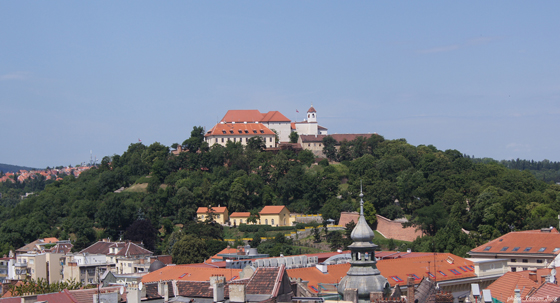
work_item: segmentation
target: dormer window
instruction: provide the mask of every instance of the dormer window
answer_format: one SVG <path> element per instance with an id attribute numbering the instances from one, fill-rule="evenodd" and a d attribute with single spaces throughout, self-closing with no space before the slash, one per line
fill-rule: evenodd
<path id="1" fill-rule="evenodd" d="M 264 133 L 264 130 L 260 130 L 260 133 Z"/>
<path id="2" fill-rule="evenodd" d="M 249 133 L 249 131 L 247 130 L 245 130 L 245 133 Z"/>
<path id="3" fill-rule="evenodd" d="M 531 250 L 532 248 L 533 247 L 528 247 L 524 249 L 524 252 L 527 252 Z"/>
<path id="4" fill-rule="evenodd" d="M 223 134 L 226 134 L 226 131 L 224 130 L 222 130 Z"/>
<path id="5" fill-rule="evenodd" d="M 240 129 L 238 130 L 239 134 L 242 134 L 244 132 Z"/>
<path id="6" fill-rule="evenodd" d="M 233 134 L 235 132 L 232 130 L 230 130 L 230 134 Z"/>
<path id="7" fill-rule="evenodd" d="M 491 246 L 486 246 L 488 247 L 485 247 L 484 251 L 489 251 L 491 248 Z"/>
<path id="8" fill-rule="evenodd" d="M 546 247 L 543 247 L 539 249 L 538 252 L 544 252 L 546 249 Z"/>
<path id="9" fill-rule="evenodd" d="M 254 132 L 256 135 L 257 131 L 258 130 L 253 130 L 253 134 Z"/>

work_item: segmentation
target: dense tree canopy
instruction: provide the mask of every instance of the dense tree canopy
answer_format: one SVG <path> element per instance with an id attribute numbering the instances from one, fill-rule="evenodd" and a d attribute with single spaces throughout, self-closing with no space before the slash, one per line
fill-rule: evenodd
<path id="1" fill-rule="evenodd" d="M 3 182 L 0 187 L 0 255 L 39 238 L 52 236 L 73 241 L 77 250 L 99 239 L 109 237 L 114 240 L 121 238 L 139 239 L 159 253 L 171 253 L 183 259 L 182 247 L 195 242 L 203 257 L 222 246 L 216 244 L 224 236 L 220 226 L 208 223 L 194 224 L 197 207 L 227 206 L 230 211 L 248 211 L 256 221 L 260 209 L 266 205 L 286 205 L 290 211 L 309 214 L 319 213 L 338 221 L 341 211 L 355 211 L 359 206 L 360 181 L 363 186 L 366 213 L 372 222 L 375 212 L 392 219 L 406 216 L 412 224 L 429 235 L 413 243 L 414 250 L 450 251 L 461 254 L 474 246 L 513 230 L 533 229 L 557 224 L 556 217 L 560 210 L 560 186 L 537 179 L 530 172 L 510 169 L 494 161 L 476 161 L 455 150 L 441 151 L 430 145 L 412 146 L 403 139 L 387 140 L 378 135 L 342 142 L 338 151 L 331 136 L 324 139 L 324 150 L 331 161 L 316 165 L 312 152 L 285 150 L 274 153 L 265 150 L 256 137 L 246 148 L 238 142 L 230 142 L 225 146 L 206 146 L 202 127 L 194 127 L 190 137 L 181 144 L 187 150 L 177 155 L 170 154 L 170 148 L 156 142 L 148 146 L 141 143 L 131 144 L 123 154 L 105 157 L 101 164 L 81 174 L 78 179 L 69 174 L 59 181 L 45 180 L 40 177 L 21 183 Z M 290 251 L 280 237 L 276 243 L 264 241 L 258 245 L 275 254 Z M 37 194 L 22 200 L 19 196 L 32 190 Z M 334 246 L 340 246 L 339 236 L 333 234 Z M 542 167 L 555 170 L 556 164 L 546 163 Z M 469 236 L 460 232 L 461 228 L 471 231 Z M 187 262 L 195 258 L 185 257 Z"/>

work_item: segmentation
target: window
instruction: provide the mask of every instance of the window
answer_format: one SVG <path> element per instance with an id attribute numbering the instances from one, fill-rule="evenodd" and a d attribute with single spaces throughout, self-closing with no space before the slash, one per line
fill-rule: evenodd
<path id="1" fill-rule="evenodd" d="M 538 252 L 544 252 L 546 249 L 546 247 L 543 247 L 539 249 Z"/>
<path id="2" fill-rule="evenodd" d="M 242 134 L 244 132 L 240 129 L 238 130 L 239 134 Z"/>
<path id="3" fill-rule="evenodd" d="M 236 219 L 235 220 L 234 218 L 233 223 L 236 224 Z"/>
<path id="4" fill-rule="evenodd" d="M 467 268 L 466 270 L 465 268 L 461 266 L 459 267 L 462 271 L 467 272 Z"/>
<path id="5" fill-rule="evenodd" d="M 185 276 L 189 273 L 185 273 L 180 276 L 178 277 L 181 278 L 185 277 Z"/>
<path id="6" fill-rule="evenodd" d="M 268 224 L 268 219 L 265 219 L 265 224 L 269 225 Z"/>
<path id="7" fill-rule="evenodd" d="M 485 247 L 484 251 L 489 251 L 491 248 L 491 246 L 486 246 L 488 247 Z"/>
<path id="8" fill-rule="evenodd" d="M 257 132 L 257 130 L 253 130 L 253 133 L 256 134 Z"/>
<path id="9" fill-rule="evenodd" d="M 444 272 L 440 271 L 437 272 L 439 273 L 443 276 L 447 276 L 446 275 Z"/>
<path id="10" fill-rule="evenodd" d="M 272 137 L 270 137 L 269 140 L 269 142 L 272 142 Z"/>
<path id="11" fill-rule="evenodd" d="M 232 130 L 230 130 L 230 134 L 233 134 L 235 132 Z"/>
<path id="12" fill-rule="evenodd" d="M 34 264 L 34 259 L 29 259 L 29 264 Z"/>
<path id="13" fill-rule="evenodd" d="M 236 142 L 236 138 L 233 138 L 233 142 Z"/>
<path id="14" fill-rule="evenodd" d="M 527 252 L 531 250 L 532 248 L 533 247 L 528 247 L 524 249 L 524 252 Z"/>
<path id="15" fill-rule="evenodd" d="M 516 272 L 516 269 L 518 268 L 514 267 L 511 267 L 511 272 Z"/>
<path id="16" fill-rule="evenodd" d="M 504 247 L 499 251 L 505 251 L 510 247 Z"/>
<path id="17" fill-rule="evenodd" d="M 450 271 L 456 275 L 460 275 L 461 273 L 455 269 L 450 269 Z"/>
<path id="18" fill-rule="evenodd" d="M 415 274 L 411 274 L 410 276 L 414 278 L 416 280 L 420 280 L 420 278 Z"/>
<path id="19" fill-rule="evenodd" d="M 271 224 L 274 225 L 274 219 L 271 219 Z"/>
<path id="20" fill-rule="evenodd" d="M 543 260 L 539 259 L 538 258 L 536 262 L 539 263 L 543 263 Z"/>
<path id="21" fill-rule="evenodd" d="M 400 277 L 396 276 L 391 276 L 392 279 L 397 282 L 403 282 L 403 281 Z"/>
<path id="22" fill-rule="evenodd" d="M 522 259 L 522 263 L 528 263 L 528 259 Z"/>
<path id="23" fill-rule="evenodd" d="M 221 142 L 223 143 L 224 142 L 224 138 L 221 138 Z"/>
<path id="24" fill-rule="evenodd" d="M 218 215 L 217 213 L 216 218 L 218 218 L 219 220 L 220 216 L 219 213 Z"/>
<path id="25" fill-rule="evenodd" d="M 514 252 L 519 250 L 521 248 L 519 247 L 514 247 L 512 251 Z"/>
<path id="26" fill-rule="evenodd" d="M 224 130 L 221 131 L 223 132 L 221 133 L 226 134 L 226 131 Z"/>
<path id="27" fill-rule="evenodd" d="M 509 260 L 514 263 L 517 262 L 517 261 L 518 260 L 514 259 Z"/>
<path id="28" fill-rule="evenodd" d="M 431 278 L 435 278 L 435 277 L 431 272 L 427 272 L 428 276 Z"/>

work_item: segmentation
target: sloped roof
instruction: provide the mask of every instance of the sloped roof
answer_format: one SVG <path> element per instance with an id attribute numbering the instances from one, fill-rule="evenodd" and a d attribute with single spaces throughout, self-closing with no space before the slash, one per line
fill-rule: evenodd
<path id="1" fill-rule="evenodd" d="M 247 136 L 268 135 L 275 135 L 275 133 L 271 130 L 261 123 L 222 123 L 218 123 L 210 130 L 205 134 L 205 137 L 212 136 L 238 136 L 243 135 Z"/>
<path id="2" fill-rule="evenodd" d="M 310 113 L 316 113 L 316 111 L 312 105 L 308 110 L 307 112 Z"/>
<path id="3" fill-rule="evenodd" d="M 422 277 L 429 277 L 428 271 L 434 275 L 434 258 L 435 260 L 435 280 L 442 281 L 475 277 L 473 262 L 463 258 L 447 253 L 439 253 L 434 256 L 434 254 L 430 254 L 422 256 L 408 258 L 386 259 L 378 261 L 377 266 L 383 276 L 387 278 L 391 286 L 400 285 L 406 285 L 406 280 L 409 275 L 416 275 L 415 283 L 419 283 Z"/>
<path id="4" fill-rule="evenodd" d="M 97 287 L 92 289 L 86 289 L 72 290 L 68 291 L 75 299 L 77 303 L 94 303 L 93 300 L 93 295 L 98 293 Z M 101 293 L 108 293 L 119 292 L 120 288 L 120 286 L 118 287 L 101 287 L 99 291 Z M 127 302 L 126 301 L 126 290 L 121 297 L 121 301 Z"/>
<path id="5" fill-rule="evenodd" d="M 287 209 L 286 206 L 282 205 L 280 206 L 266 206 L 258 213 L 262 215 L 267 214 L 279 214 L 283 209 Z"/>
<path id="6" fill-rule="evenodd" d="M 308 287 L 310 291 L 314 293 L 318 293 L 318 283 L 325 283 L 332 284 L 340 282 L 340 279 L 346 275 L 350 267 L 350 263 L 346 263 L 342 264 L 330 265 L 328 266 L 327 273 L 323 273 L 314 266 L 310 267 L 287 269 L 288 275 L 292 278 L 300 278 L 305 281 L 308 281 Z"/>
<path id="7" fill-rule="evenodd" d="M 264 115 L 257 110 L 228 110 L 228 111 L 225 115 L 220 122 L 224 122 L 229 123 L 234 122 L 238 123 L 249 122 L 258 122 L 262 120 L 263 116 Z"/>
<path id="8" fill-rule="evenodd" d="M 330 135 L 300 135 L 300 137 L 302 141 L 302 143 L 315 142 L 322 142 L 323 138 L 327 136 L 331 136 L 332 137 L 339 143 L 345 140 L 350 141 L 354 140 L 358 137 L 365 137 L 363 138 L 367 139 L 370 137 L 376 135 L 374 134 L 332 134 Z"/>
<path id="9" fill-rule="evenodd" d="M 227 207 L 211 207 L 211 208 L 213 211 L 213 213 L 222 214 L 220 213 L 225 213 L 226 210 L 227 212 Z M 197 210 L 197 214 L 204 214 L 208 213 L 208 208 L 206 207 L 199 207 Z"/>
<path id="10" fill-rule="evenodd" d="M 529 298 L 525 300 L 528 302 L 553 302 L 555 299 L 560 297 L 560 286 L 555 284 L 549 283 L 543 283 L 533 292 L 529 294 Z"/>
<path id="11" fill-rule="evenodd" d="M 111 242 L 99 241 L 95 243 L 84 249 L 79 252 L 80 254 L 84 253 L 95 254 L 109 254 L 109 249 L 112 245 L 113 243 Z"/>
<path id="12" fill-rule="evenodd" d="M 248 218 L 250 216 L 250 212 L 234 212 L 229 215 L 230 218 Z"/>
<path id="13" fill-rule="evenodd" d="M 113 255 L 119 256 L 123 256 L 128 257 L 142 255 L 150 255 L 154 253 L 132 242 L 126 242 L 124 246 L 118 253 L 117 253 Z M 113 245 L 115 246 L 118 244 L 116 243 Z"/>
<path id="14" fill-rule="evenodd" d="M 261 121 L 266 122 L 291 122 L 291 120 L 286 117 L 278 111 L 269 111 L 268 113 L 264 114 Z"/>
<path id="15" fill-rule="evenodd" d="M 272 295 L 276 284 L 280 281 L 285 270 L 283 265 L 279 267 L 259 267 L 254 273 L 250 279 L 247 284 L 246 289 L 247 294 L 268 294 Z"/>
<path id="16" fill-rule="evenodd" d="M 515 289 L 520 289 L 522 298 L 526 296 L 531 290 L 538 288 L 539 284 L 538 284 L 527 277 L 515 272 L 506 272 L 503 276 L 499 278 L 491 284 L 486 288 L 490 290 L 493 297 L 499 300 L 504 303 L 508 301 L 508 298 L 513 297 Z"/>
<path id="17" fill-rule="evenodd" d="M 172 280 L 183 281 L 209 281 L 211 276 L 220 275 L 226 277 L 226 281 L 233 279 L 239 279 L 239 275 L 242 270 L 240 269 L 198 267 L 179 265 L 170 265 L 150 273 L 149 273 L 142 277 L 142 282 L 145 283 L 156 282 L 161 280 L 166 281 Z"/>
<path id="18" fill-rule="evenodd" d="M 16 250 L 16 252 L 24 252 L 36 250 L 37 246 L 37 245 L 41 245 L 55 243 L 59 241 L 57 238 L 51 237 L 50 238 L 38 239 Z"/>
<path id="19" fill-rule="evenodd" d="M 147 283 L 145 284 L 146 294 L 146 298 L 149 299 L 155 299 L 162 298 L 162 296 L 158 294 L 158 283 Z M 168 294 L 170 298 L 174 296 L 174 292 L 173 285 L 171 281 L 167 281 L 169 282 L 165 282 L 168 286 Z"/>
<path id="20" fill-rule="evenodd" d="M 503 254 L 552 254 L 557 255 L 560 251 L 560 234 L 556 228 L 552 228 L 545 232 L 540 230 L 536 230 L 513 232 L 508 233 L 496 239 L 473 249 L 470 253 L 485 253 L 494 254 L 498 253 Z M 514 251 L 515 247 L 519 250 Z"/>

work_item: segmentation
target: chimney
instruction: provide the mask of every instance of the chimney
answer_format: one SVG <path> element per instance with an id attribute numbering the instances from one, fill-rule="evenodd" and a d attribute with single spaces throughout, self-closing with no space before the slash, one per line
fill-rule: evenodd
<path id="1" fill-rule="evenodd" d="M 538 283 L 537 279 L 537 275 L 536 272 L 532 271 L 529 273 L 529 277 L 533 282 Z"/>
<path id="2" fill-rule="evenodd" d="M 328 273 L 328 268 L 326 264 L 315 264 L 316 268 L 324 274 Z"/>
<path id="3" fill-rule="evenodd" d="M 127 302 L 130 303 L 140 303 L 141 301 L 141 290 L 139 286 L 140 285 L 132 285 L 127 287 Z"/>
<path id="4" fill-rule="evenodd" d="M 514 294 L 515 292 L 514 298 L 514 302 L 512 303 L 521 303 L 521 294 L 519 289 L 515 289 Z"/>
<path id="5" fill-rule="evenodd" d="M 414 277 L 410 276 L 408 276 L 407 281 L 407 293 L 406 298 L 408 303 L 414 303 L 415 297 L 415 296 Z"/>
<path id="6" fill-rule="evenodd" d="M 247 302 L 246 301 L 246 285 L 244 284 L 236 284 L 233 283 L 229 284 L 229 298 L 230 302 L 241 303 Z"/>
<path id="7" fill-rule="evenodd" d="M 224 298 L 225 276 L 211 276 L 210 279 L 210 284 L 213 290 L 213 302 L 224 302 Z"/>

